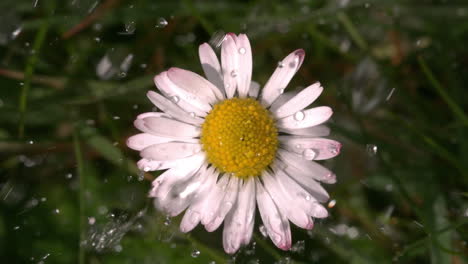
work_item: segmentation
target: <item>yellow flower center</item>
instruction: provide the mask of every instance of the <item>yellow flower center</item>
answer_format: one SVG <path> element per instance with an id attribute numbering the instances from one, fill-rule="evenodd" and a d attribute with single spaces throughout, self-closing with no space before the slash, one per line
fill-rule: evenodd
<path id="1" fill-rule="evenodd" d="M 207 154 L 209 162 L 222 172 L 231 173 L 236 176 L 244 179 L 253 176 L 257 176 L 271 164 L 275 157 L 278 145 L 278 136 L 277 129 L 269 111 L 264 108 L 259 102 L 251 98 L 242 99 L 240 98 L 233 98 L 217 103 L 206 117 L 205 121 L 202 126 L 201 140 L 204 150 Z"/>

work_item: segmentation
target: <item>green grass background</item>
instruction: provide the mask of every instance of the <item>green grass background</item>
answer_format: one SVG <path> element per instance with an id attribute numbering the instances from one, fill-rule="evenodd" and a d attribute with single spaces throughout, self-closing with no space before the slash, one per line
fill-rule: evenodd
<path id="1" fill-rule="evenodd" d="M 418 263 L 451 264 L 467 263 L 468 213 L 468 92 L 468 5 L 467 1 L 405 0 L 386 1 L 306 0 L 209 1 L 93 0 L 2 0 L 0 6 L 0 257 L 2 263 L 352 263 Z M 146 91 L 154 88 L 151 77 L 173 65 L 201 73 L 197 51 L 200 44 L 214 39 L 223 32 L 247 32 L 252 43 L 254 59 L 253 79 L 264 84 L 280 60 L 294 49 L 302 48 L 307 52 L 304 64 L 287 89 L 292 90 L 320 81 L 326 89 L 316 105 L 330 105 L 334 110 L 331 136 L 344 144 L 341 156 L 324 163 L 337 173 L 338 183 L 327 187 L 336 204 L 330 211 L 330 217 L 316 222 L 315 228 L 308 233 L 293 226 L 294 251 L 282 252 L 260 234 L 258 214 L 253 243 L 232 257 L 222 251 L 220 231 L 208 233 L 199 227 L 188 235 L 178 232 L 179 217 L 168 220 L 153 208 L 147 196 L 153 174 L 142 175 L 134 166 L 139 154 L 125 147 L 125 139 L 136 132 L 131 123 L 138 113 L 151 111 L 153 107 L 145 97 Z M 106 55 L 112 65 L 106 76 L 97 74 L 96 68 Z M 130 56 L 130 67 L 121 64 Z"/>

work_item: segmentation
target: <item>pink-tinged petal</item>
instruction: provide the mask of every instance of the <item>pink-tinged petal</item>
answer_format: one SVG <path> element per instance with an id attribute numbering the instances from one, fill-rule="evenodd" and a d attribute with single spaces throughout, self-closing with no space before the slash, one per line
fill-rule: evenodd
<path id="1" fill-rule="evenodd" d="M 277 109 L 287 102 L 289 100 L 298 94 L 298 92 L 296 91 L 288 91 L 290 92 L 281 93 L 283 94 L 279 95 L 271 105 L 269 109 L 272 113 Z"/>
<path id="2" fill-rule="evenodd" d="M 293 114 L 304 109 L 315 101 L 323 91 L 323 87 L 318 82 L 304 89 L 292 98 L 276 109 L 271 110 L 276 118 L 282 118 Z"/>
<path id="3" fill-rule="evenodd" d="M 156 144 L 164 143 L 168 142 L 173 141 L 173 139 L 164 137 L 157 136 L 146 133 L 141 133 L 130 137 L 127 140 L 127 146 L 132 149 L 139 151 L 140 151 L 149 146 Z"/>
<path id="4" fill-rule="evenodd" d="M 289 175 L 295 178 L 299 182 L 305 182 L 309 179 L 314 179 L 326 183 L 332 184 L 336 182 L 336 175 L 326 168 L 319 164 L 313 161 L 308 161 L 300 158 L 300 156 L 298 155 L 282 149 L 279 149 L 278 152 L 280 159 L 284 161 L 287 166 L 285 169 Z"/>
<path id="5" fill-rule="evenodd" d="M 208 43 L 204 43 L 199 46 L 199 55 L 203 70 L 207 79 L 219 89 L 223 94 L 224 88 L 222 76 L 221 67 L 218 59 L 214 51 Z M 217 98 L 220 100 L 223 98 Z"/>
<path id="6" fill-rule="evenodd" d="M 331 108 L 326 106 L 321 106 L 297 112 L 291 115 L 284 118 L 279 119 L 277 123 L 278 127 L 282 128 L 293 129 L 305 128 L 315 126 L 323 123 L 329 119 L 333 113 Z"/>
<path id="7" fill-rule="evenodd" d="M 204 226 L 213 221 L 217 214 L 216 213 L 222 201 L 225 194 L 224 190 L 225 190 L 229 181 L 229 176 L 225 173 L 216 184 L 213 188 L 206 200 L 206 213 L 203 214 L 201 221 L 201 222 Z"/>
<path id="8" fill-rule="evenodd" d="M 332 158 L 338 155 L 340 151 L 342 145 L 338 141 L 322 138 L 310 138 L 306 137 L 284 136 L 279 136 L 279 140 L 284 148 L 292 152 L 299 154 L 303 159 L 310 160 L 323 160 Z"/>
<path id="9" fill-rule="evenodd" d="M 179 159 L 188 157 L 198 153 L 201 151 L 202 147 L 200 144 L 193 143 L 179 142 L 168 142 L 164 143 L 152 145 L 142 150 L 140 154 L 142 158 L 163 161 Z"/>
<path id="10" fill-rule="evenodd" d="M 240 182 L 238 177 L 230 177 L 229 183 L 227 185 L 224 196 L 217 209 L 216 213 L 211 222 L 210 222 L 205 225 L 205 229 L 209 232 L 216 230 L 221 224 L 225 218 L 228 213 L 230 212 L 236 201 L 238 193 L 239 185 Z"/>
<path id="11" fill-rule="evenodd" d="M 261 99 L 262 104 L 267 107 L 271 105 L 276 98 L 282 93 L 289 83 L 302 64 L 305 56 L 304 50 L 300 49 L 295 51 L 290 54 L 279 63 L 278 62 L 278 66 L 262 90 Z"/>
<path id="12" fill-rule="evenodd" d="M 195 106 L 192 101 L 187 101 L 181 96 L 184 92 L 176 85 L 169 79 L 167 71 L 165 71 L 154 77 L 154 82 L 160 91 L 168 98 L 174 102 L 180 107 L 189 113 L 194 113 L 198 116 L 206 116 L 208 111 L 203 110 Z"/>
<path id="13" fill-rule="evenodd" d="M 223 236 L 223 246 L 226 252 L 230 254 L 235 253 L 239 248 L 241 244 L 247 244 L 243 241 L 248 238 L 250 242 L 251 233 L 249 234 L 248 232 L 253 224 L 254 218 L 255 202 L 255 186 L 254 179 L 250 178 L 244 182 L 244 183 L 240 188 L 235 206 L 226 218 L 224 225 Z"/>
<path id="14" fill-rule="evenodd" d="M 232 34 L 227 34 L 222 44 L 221 53 L 221 60 L 223 76 L 224 86 L 226 93 L 227 98 L 232 98 L 236 92 L 237 86 L 237 78 L 239 74 L 238 63 L 239 58 L 238 49 L 235 41 Z"/>
<path id="15" fill-rule="evenodd" d="M 148 91 L 147 96 L 151 102 L 162 111 L 176 119 L 190 124 L 197 125 L 201 125 L 204 120 L 196 116 L 195 113 L 190 114 L 181 108 L 176 104 L 172 101 L 161 95 L 153 91 Z"/>
<path id="16" fill-rule="evenodd" d="M 161 112 L 147 112 L 145 113 L 139 114 L 137 117 L 137 119 L 143 119 L 149 117 L 170 117 L 166 114 Z"/>
<path id="17" fill-rule="evenodd" d="M 223 98 L 221 92 L 211 83 L 196 73 L 178 68 L 173 67 L 167 71 L 167 75 L 172 82 L 181 89 L 177 90 L 179 96 L 186 101 L 191 102 L 194 106 L 208 112 L 212 109 L 210 104 L 214 104 L 218 99 L 216 97 Z M 218 96 L 214 94 L 217 92 Z"/>
<path id="18" fill-rule="evenodd" d="M 330 133 L 330 128 L 324 125 L 318 125 L 320 126 L 315 126 L 306 128 L 294 129 L 283 128 L 279 128 L 279 131 L 294 135 L 306 136 L 315 137 L 324 137 L 329 135 Z"/>
<path id="19" fill-rule="evenodd" d="M 311 227 L 311 221 L 304 209 L 299 206 L 295 200 L 291 198 L 289 191 L 282 187 L 278 180 L 277 181 L 278 176 L 272 176 L 267 172 L 262 173 L 262 179 L 264 183 L 265 188 L 268 192 L 282 214 L 286 216 L 289 220 L 297 226 L 302 228 L 307 229 Z"/>
<path id="20" fill-rule="evenodd" d="M 251 81 L 252 71 L 252 53 L 250 44 L 249 40 L 245 34 L 240 34 L 236 41 L 236 47 L 237 45 L 239 55 L 238 56 L 239 59 L 238 63 L 239 67 L 238 68 L 238 91 L 239 97 L 243 98 L 248 95 Z"/>
<path id="21" fill-rule="evenodd" d="M 249 91 L 249 96 L 255 98 L 257 98 L 259 93 L 260 88 L 260 84 L 254 81 L 251 81 Z"/>
<path id="22" fill-rule="evenodd" d="M 185 233 L 190 231 L 197 226 L 200 222 L 203 216 L 206 212 L 208 208 L 206 207 L 207 201 L 214 186 L 216 182 L 217 174 L 212 166 L 206 170 L 204 178 L 204 182 L 202 182 L 195 195 L 180 224 L 180 230 Z"/>
<path id="23" fill-rule="evenodd" d="M 275 169 L 275 175 L 277 180 L 283 191 L 290 197 L 291 201 L 294 201 L 295 205 L 305 212 L 309 216 L 316 217 L 321 215 L 321 218 L 326 217 L 327 211 L 323 212 L 323 210 L 316 205 L 320 205 L 317 201 L 326 201 L 329 197 L 327 192 L 322 189 L 322 192 L 309 192 L 299 184 L 295 181 L 285 172 L 281 169 Z M 309 222 L 306 229 L 312 228 L 313 224 L 309 217 Z"/>
<path id="24" fill-rule="evenodd" d="M 174 187 L 174 184 L 185 181 L 197 172 L 205 161 L 205 155 L 201 153 L 185 159 L 185 166 L 174 167 L 166 171 L 156 178 L 153 182 L 153 189 L 151 193 L 150 192 L 150 197 L 164 199 L 172 188 Z"/>
<path id="25" fill-rule="evenodd" d="M 145 127 L 149 129 L 150 133 L 159 136 L 175 138 L 189 138 L 198 137 L 202 130 L 198 127 L 175 120 L 170 118 L 160 117 L 149 117 L 142 119 L 138 119 L 134 122 L 137 126 L 136 121 L 143 120 Z"/>
<path id="26" fill-rule="evenodd" d="M 189 206 L 197 196 L 199 192 L 203 182 L 206 180 L 207 174 L 205 173 L 208 165 L 204 164 L 199 170 L 180 180 L 173 182 L 170 187 L 169 184 L 163 185 L 170 180 L 168 179 L 160 185 L 156 191 L 156 198 L 154 202 L 156 207 L 160 210 L 166 213 L 170 216 L 175 216 L 179 214 Z"/>
<path id="27" fill-rule="evenodd" d="M 267 231 L 268 235 L 274 244 L 279 248 L 283 250 L 289 250 L 291 246 L 291 233 L 290 229 L 289 222 L 285 216 L 279 211 L 276 205 L 268 192 L 264 188 L 262 183 L 256 178 L 256 195 L 257 203 L 259 210 L 263 223 Z"/>

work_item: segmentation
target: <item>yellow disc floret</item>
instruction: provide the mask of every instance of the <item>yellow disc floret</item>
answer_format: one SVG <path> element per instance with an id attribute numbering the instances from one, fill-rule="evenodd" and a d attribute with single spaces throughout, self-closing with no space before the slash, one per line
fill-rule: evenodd
<path id="1" fill-rule="evenodd" d="M 249 98 L 233 98 L 219 102 L 214 106 L 211 112 L 207 115 L 202 127 L 201 141 L 208 158 L 209 162 L 222 172 L 231 173 L 236 176 L 244 179 L 253 176 L 257 176 L 271 164 L 275 157 L 278 145 L 277 130 L 274 121 L 267 110 L 256 100 Z"/>

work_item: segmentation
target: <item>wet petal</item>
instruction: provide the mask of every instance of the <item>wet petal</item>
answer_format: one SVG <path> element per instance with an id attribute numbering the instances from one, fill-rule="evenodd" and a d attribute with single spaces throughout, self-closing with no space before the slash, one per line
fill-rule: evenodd
<path id="1" fill-rule="evenodd" d="M 204 120 L 198 117 L 193 113 L 192 115 L 181 108 L 174 102 L 159 94 L 153 91 L 148 91 L 147 96 L 155 106 L 159 108 L 162 111 L 176 119 L 190 124 L 197 125 L 201 125 Z"/>
<path id="2" fill-rule="evenodd" d="M 169 142 L 175 140 L 170 138 L 152 135 L 147 133 L 142 133 L 129 137 L 127 140 L 127 146 L 132 149 L 139 151 L 140 151 L 149 146 L 156 144 L 164 143 Z"/>
<path id="3" fill-rule="evenodd" d="M 310 127 L 315 126 L 321 124 L 329 119 L 333 113 L 331 108 L 326 106 L 321 106 L 298 112 L 294 114 L 278 120 L 277 124 L 279 128 L 296 129 Z"/>
<path id="4" fill-rule="evenodd" d="M 320 125 L 311 127 L 295 129 L 283 128 L 279 128 L 279 131 L 282 132 L 288 133 L 294 135 L 306 136 L 315 137 L 322 137 L 327 136 L 330 134 L 330 130 L 327 126 L 323 125 Z"/>
<path id="5" fill-rule="evenodd" d="M 290 54 L 279 63 L 278 66 L 262 90 L 261 99 L 262 104 L 267 107 L 271 105 L 276 98 L 282 93 L 289 83 L 302 64 L 305 56 L 304 50 L 300 49 L 295 51 Z"/>
<path id="6" fill-rule="evenodd" d="M 323 87 L 318 82 L 304 89 L 276 109 L 273 109 L 272 111 L 276 118 L 282 118 L 293 114 L 304 109 L 315 101 L 323 91 Z"/>
<path id="7" fill-rule="evenodd" d="M 221 67 L 218 59 L 216 54 L 208 43 L 204 43 L 199 46 L 199 55 L 203 70 L 207 79 L 217 87 L 223 94 L 224 88 L 222 76 Z"/>
<path id="8" fill-rule="evenodd" d="M 340 151 L 342 145 L 338 141 L 322 138 L 310 138 L 306 137 L 284 136 L 279 136 L 279 140 L 284 148 L 290 151 L 301 155 L 303 159 L 310 160 L 323 160 L 332 158 L 338 155 Z"/>
<path id="9" fill-rule="evenodd" d="M 167 142 L 169 143 L 164 143 L 152 145 L 142 150 L 140 154 L 142 158 L 164 161 L 170 160 L 179 159 L 191 156 L 200 152 L 202 148 L 201 144 L 181 142 Z"/>
<path id="10" fill-rule="evenodd" d="M 160 117 L 148 117 L 143 119 L 137 119 L 135 122 L 140 120 L 144 122 L 144 126 L 148 129 L 150 133 L 159 136 L 175 138 L 191 138 L 200 136 L 201 129 L 198 127 L 175 120 L 170 118 Z"/>
<path id="11" fill-rule="evenodd" d="M 226 93 L 227 98 L 232 98 L 236 91 L 237 87 L 238 65 L 238 49 L 236 43 L 234 39 L 235 35 L 233 34 L 227 34 L 222 44 L 221 53 L 221 60 L 223 76 L 224 86 Z"/>
<path id="12" fill-rule="evenodd" d="M 252 53 L 250 44 L 249 40 L 245 34 L 239 34 L 236 43 L 237 48 L 238 48 L 237 52 L 239 53 L 238 58 L 238 79 L 237 77 L 238 83 L 238 88 L 239 97 L 243 98 L 247 96 L 249 91 L 252 73 Z"/>

